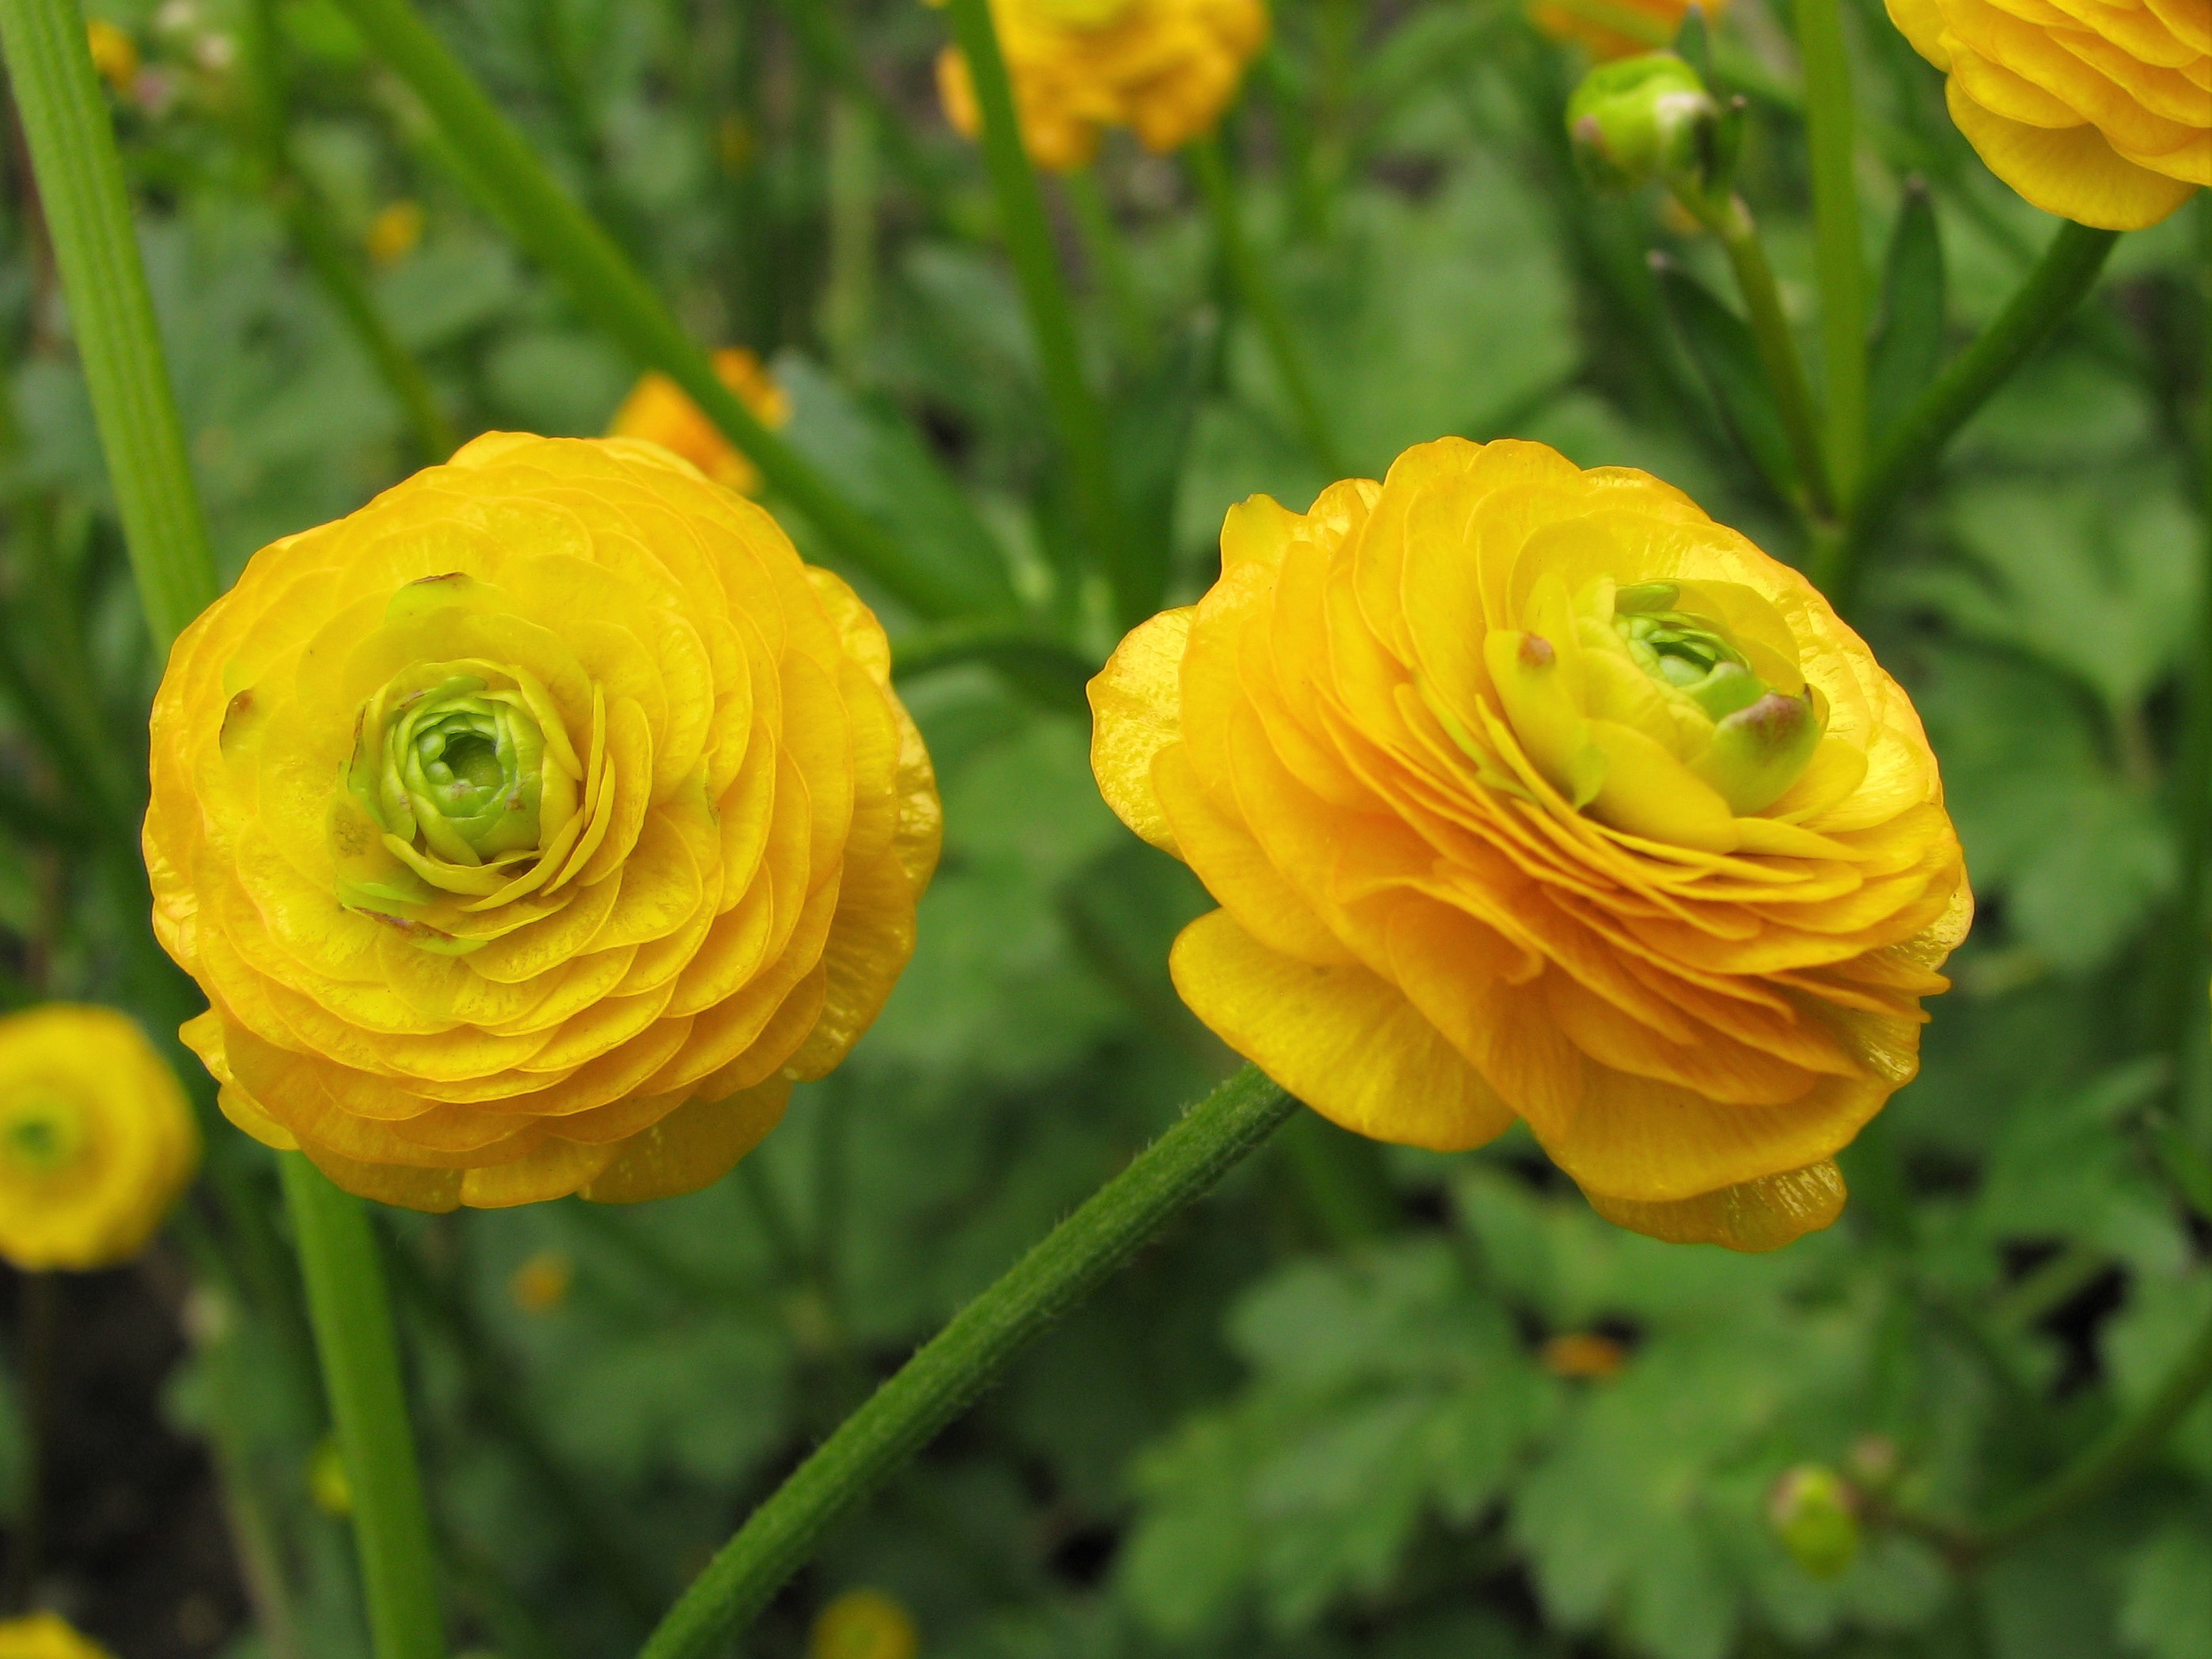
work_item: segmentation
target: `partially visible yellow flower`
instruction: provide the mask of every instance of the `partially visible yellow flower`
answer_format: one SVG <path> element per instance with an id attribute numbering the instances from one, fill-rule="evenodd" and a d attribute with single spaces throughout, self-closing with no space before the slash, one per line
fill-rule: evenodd
<path id="1" fill-rule="evenodd" d="M 1673 42 L 1693 0 L 1535 0 L 1528 14 L 1539 27 L 1557 40 L 1579 41 L 1601 61 L 1644 53 Z M 1728 0 L 1699 1 L 1708 22 L 1717 21 L 1727 9 Z M 1621 25 L 1648 21 L 1650 33 L 1631 33 Z"/>
<path id="2" fill-rule="evenodd" d="M 793 1081 L 833 1069 L 875 1018 L 911 951 L 915 903 L 935 865 L 940 815 L 927 751 L 890 685 L 888 646 L 878 623 L 838 577 L 805 566 L 770 516 L 653 444 L 488 434 L 349 516 L 267 546 L 174 646 L 154 708 L 146 850 L 160 939 L 213 1005 L 184 1034 L 220 1081 L 225 1114 L 267 1145 L 299 1148 L 348 1191 L 423 1210 L 508 1206 L 568 1194 L 629 1202 L 691 1190 L 723 1176 L 780 1118 Z"/>
<path id="3" fill-rule="evenodd" d="M 40 1613 L 0 1621 L 0 1659 L 113 1659 L 109 1650 L 81 1634 L 64 1620 L 50 1613 Z"/>
<path id="4" fill-rule="evenodd" d="M 1270 24 L 1264 0 L 992 0 L 992 10 L 1012 82 L 1026 148 L 1036 165 L 1053 171 L 1072 171 L 1091 161 L 1104 127 L 1127 126 L 1155 154 L 1170 151 L 1211 131 L 1236 95 L 1246 66 L 1265 42 Z M 957 48 L 947 47 L 937 61 L 939 91 L 949 120 L 966 136 L 976 137 L 981 125 L 966 61 Z"/>
<path id="5" fill-rule="evenodd" d="M 131 1020 L 110 1008 L 52 1003 L 0 1019 L 0 1255 L 21 1270 L 94 1270 L 118 1264 L 137 1255 L 191 1179 L 199 1156 L 199 1135 L 185 1095 L 173 1074 Z"/>
<path id="6" fill-rule="evenodd" d="M 399 199 L 386 205 L 373 219 L 365 240 L 372 259 L 380 265 L 393 265 L 406 258 L 421 242 L 426 219 L 420 204 L 411 199 Z"/>
<path id="7" fill-rule="evenodd" d="M 1094 769 L 1109 803 L 1136 832 L 1188 862 L 1222 906 L 1180 935 L 1170 963 L 1179 993 L 1216 1034 L 1323 1115 L 1363 1134 L 1442 1150 L 1479 1146 L 1520 1118 L 1608 1218 L 1661 1237 L 1769 1249 L 1834 1218 L 1844 1196 L 1832 1157 L 1917 1068 L 1922 999 L 1947 987 L 1935 969 L 1966 929 L 1972 903 L 1933 757 L 1907 697 L 1808 583 L 1652 477 L 1623 468 L 1583 471 L 1540 444 L 1445 440 L 1407 450 L 1383 482 L 1339 483 L 1301 516 L 1257 496 L 1227 515 L 1219 581 L 1199 604 L 1139 625 L 1091 684 Z"/>
<path id="8" fill-rule="evenodd" d="M 565 1303 L 574 1281 L 574 1261 L 565 1252 L 548 1249 L 534 1253 L 518 1266 L 509 1279 L 509 1294 L 518 1308 L 526 1313 L 542 1314 L 554 1311 Z"/>
<path id="9" fill-rule="evenodd" d="M 674 380 L 655 370 L 643 374 L 612 419 L 608 436 L 649 441 L 681 456 L 719 483 L 745 495 L 757 494 L 761 483 L 759 472 Z M 788 398 L 750 349 L 732 346 L 714 352 L 712 361 L 717 377 L 763 424 L 772 428 L 782 426 L 791 416 Z"/>
<path id="10" fill-rule="evenodd" d="M 920 1650 L 919 1631 L 911 1615 L 901 1603 L 879 1590 L 863 1589 L 847 1592 L 832 1601 L 817 1618 L 809 1639 L 808 1659 L 915 1659 Z"/>
<path id="11" fill-rule="evenodd" d="M 92 60 L 97 70 L 118 95 L 129 95 L 134 90 L 140 69 L 140 57 L 133 38 L 119 27 L 105 21 L 94 20 L 87 24 L 88 43 Z"/>
<path id="12" fill-rule="evenodd" d="M 1571 1333 L 1553 1336 L 1544 1343 L 1540 1355 L 1546 1369 L 1554 1376 L 1568 1379 L 1607 1380 L 1617 1376 L 1626 1364 L 1626 1351 L 1620 1342 L 1597 1333 Z"/>
<path id="13" fill-rule="evenodd" d="M 1887 0 L 1890 16 L 1922 56 L 1947 74 L 1946 97 L 1953 119 L 1992 171 L 2033 204 L 2086 225 L 2119 231 L 2143 228 L 2171 216 L 2199 187 L 2212 184 L 2212 6 L 2204 0 Z"/>

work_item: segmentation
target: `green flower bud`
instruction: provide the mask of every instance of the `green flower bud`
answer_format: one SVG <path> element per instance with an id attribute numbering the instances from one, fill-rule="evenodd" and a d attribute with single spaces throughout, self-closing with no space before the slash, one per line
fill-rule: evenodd
<path id="1" fill-rule="evenodd" d="M 1769 1500 L 1768 1516 L 1773 1532 L 1796 1561 L 1813 1577 L 1830 1580 L 1844 1572 L 1856 1557 L 1861 1536 L 1856 1492 L 1832 1469 L 1820 1465 L 1801 1465 L 1786 1472 L 1775 1485 Z"/>
<path id="2" fill-rule="evenodd" d="M 1723 151 L 1732 147 L 1723 111 L 1691 65 L 1672 52 L 1653 52 L 1600 64 L 1585 78 L 1569 101 L 1567 125 L 1577 163 L 1593 187 L 1613 191 L 1631 191 L 1656 178 L 1701 195 L 1717 185 L 1725 172 Z"/>
<path id="3" fill-rule="evenodd" d="M 459 674 L 388 706 L 381 692 L 363 709 L 347 783 L 376 822 L 386 831 L 453 864 L 476 866 L 507 854 L 534 851 L 539 843 L 545 741 L 540 725 L 520 692 L 489 690 L 481 678 Z"/>

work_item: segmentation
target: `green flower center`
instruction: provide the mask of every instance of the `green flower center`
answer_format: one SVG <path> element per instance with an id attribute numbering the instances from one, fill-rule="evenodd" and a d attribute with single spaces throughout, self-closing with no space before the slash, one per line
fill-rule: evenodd
<path id="1" fill-rule="evenodd" d="M 1753 704 L 1770 690 L 1719 625 L 1709 619 L 1672 608 L 1680 595 L 1674 583 L 1653 582 L 1619 590 L 1612 624 L 1627 647 L 1630 656 L 1647 675 L 1696 702 L 1716 721 Z"/>
<path id="2" fill-rule="evenodd" d="M 384 830 L 449 862 L 475 866 L 507 854 L 532 851 L 540 845 L 540 809 L 545 741 L 540 725 L 520 692 L 490 690 L 481 678 L 459 674 L 388 705 L 382 692 L 364 708 L 347 782 Z"/>
<path id="3" fill-rule="evenodd" d="M 58 1098 L 38 1094 L 12 1102 L 0 1114 L 0 1157 L 20 1171 L 36 1176 L 51 1176 L 75 1162 L 83 1145 L 83 1127 L 80 1115 Z"/>

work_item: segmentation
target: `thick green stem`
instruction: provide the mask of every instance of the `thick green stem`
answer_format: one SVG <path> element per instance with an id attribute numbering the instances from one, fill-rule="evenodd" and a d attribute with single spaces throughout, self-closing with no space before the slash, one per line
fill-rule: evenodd
<path id="1" fill-rule="evenodd" d="M 1830 477 L 1838 499 L 1849 499 L 1863 465 L 1868 431 L 1866 283 L 1856 184 L 1850 70 L 1838 0 L 1795 0 L 1797 31 L 1804 63 L 1824 356 L 1826 453 Z"/>
<path id="2" fill-rule="evenodd" d="M 673 379 L 759 469 L 769 487 L 802 513 L 844 559 L 921 614 L 937 617 L 968 608 L 968 596 L 911 556 L 883 527 L 858 511 L 815 466 L 766 427 L 717 377 L 708 358 L 609 236 L 558 183 L 407 0 L 337 0 L 342 9 L 378 53 L 420 98 L 484 199 L 498 203 L 519 241 L 567 282 L 585 312 L 641 362 Z"/>
<path id="3" fill-rule="evenodd" d="M 185 442 L 135 237 L 118 151 L 88 52 L 85 21 L 75 0 L 0 0 L 0 38 L 70 308 L 72 329 L 110 468 L 111 481 L 149 627 L 161 650 L 213 599 L 217 587 L 213 557 L 189 471 Z"/>
<path id="4" fill-rule="evenodd" d="M 1685 203 L 1716 232 L 1729 259 L 1765 373 L 1783 423 L 1812 518 L 1818 520 L 1832 516 L 1834 496 L 1820 437 L 1820 420 L 1777 284 L 1748 209 L 1739 196 L 1715 204 Z"/>
<path id="5" fill-rule="evenodd" d="M 983 151 L 1004 240 L 1021 289 L 1053 417 L 1068 467 L 1077 522 L 1091 560 L 1109 578 L 1120 620 L 1127 626 L 1152 613 L 1158 601 L 1158 574 L 1134 557 L 1121 519 L 1104 414 L 1084 374 L 1073 315 L 1054 251 L 1038 184 L 1022 140 L 1009 75 L 1000 49 L 988 0 L 947 0 L 955 40 L 967 64 L 981 119 Z"/>
<path id="6" fill-rule="evenodd" d="M 2064 222 L 2034 270 L 2001 313 L 1911 405 L 1873 458 L 1850 506 L 1849 538 L 1838 546 L 1832 569 L 1814 578 L 1838 605 L 1847 605 L 1853 594 L 1866 542 L 1907 489 L 1932 470 L 1953 437 L 2035 349 L 2049 337 L 2090 290 L 2120 234 Z"/>
<path id="7" fill-rule="evenodd" d="M 965 1309 L 831 1436 L 750 1518 L 680 1600 L 643 1649 L 643 1659 L 707 1659 L 738 1634 L 809 1557 L 828 1528 L 872 1493 L 990 1383 L 1018 1352 L 1126 1261 L 1176 1214 L 1204 1194 L 1296 1109 L 1291 1098 L 1249 1067 L 1217 1089 Z"/>
<path id="8" fill-rule="evenodd" d="M 1240 298 L 1259 327 L 1307 446 L 1316 461 L 1333 480 L 1350 477 L 1352 472 L 1336 441 L 1279 296 L 1261 262 L 1255 257 L 1244 230 L 1229 164 L 1218 137 L 1208 136 L 1191 143 L 1187 150 L 1194 174 L 1206 201 L 1222 259 Z"/>
<path id="9" fill-rule="evenodd" d="M 442 1659 L 445 1650 L 429 1523 L 406 1409 L 389 1299 L 374 1236 L 361 1200 L 337 1188 L 300 1153 L 285 1153 L 281 1158 L 283 1183 L 306 1284 L 328 1399 L 353 1498 L 353 1523 L 377 1659 Z"/>

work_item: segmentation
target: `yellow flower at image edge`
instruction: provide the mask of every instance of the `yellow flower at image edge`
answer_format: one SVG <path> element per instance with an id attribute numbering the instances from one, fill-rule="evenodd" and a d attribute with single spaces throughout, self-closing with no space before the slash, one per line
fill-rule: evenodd
<path id="1" fill-rule="evenodd" d="M 1528 14 L 1539 27 L 1557 40 L 1579 41 L 1601 61 L 1646 53 L 1673 40 L 1689 10 L 1692 0 L 1606 0 L 1601 7 L 1585 7 L 1572 0 L 1535 0 Z M 1628 33 L 1607 20 L 1608 13 L 1623 21 L 1643 18 L 1653 27 L 1656 40 Z M 1728 0 L 1714 0 L 1702 8 L 1708 23 L 1716 22 L 1727 9 Z"/>
<path id="2" fill-rule="evenodd" d="M 2140 229 L 2171 216 L 2198 187 L 2212 185 L 2212 0 L 1887 0 L 1892 18 L 1921 55 L 1947 74 L 1946 96 L 1954 120 L 1990 169 L 2032 204 L 2086 225 L 2112 230 Z"/>
<path id="3" fill-rule="evenodd" d="M 620 1202 L 689 1191 L 721 1176 L 778 1121 L 792 1082 L 833 1068 L 875 1017 L 911 951 L 915 908 L 938 856 L 939 811 L 927 752 L 889 684 L 889 650 L 878 622 L 837 577 L 805 566 L 769 516 L 654 445 L 493 434 L 342 520 L 270 545 L 176 643 L 155 706 L 146 850 L 160 938 L 212 1004 L 184 1033 L 220 1081 L 224 1113 L 270 1146 L 298 1148 L 350 1192 L 423 1210 L 518 1204 L 571 1194 Z"/>
<path id="4" fill-rule="evenodd" d="M 118 1264 L 136 1255 L 192 1178 L 200 1152 L 199 1133 L 179 1083 L 132 1020 L 112 1009 L 53 1003 L 0 1019 L 0 1255 L 21 1270 L 90 1271 Z"/>
<path id="5" fill-rule="evenodd" d="M 1190 864 L 1223 908 L 1187 927 L 1170 958 L 1179 993 L 1216 1034 L 1327 1117 L 1368 1136 L 1447 1151 L 1483 1144 L 1520 1119 L 1605 1216 L 1655 1237 L 1765 1249 L 1832 1220 L 1844 1196 L 1832 1157 L 1917 1069 L 1921 998 L 1947 988 L 1936 969 L 1967 928 L 1972 902 L 1934 760 L 1907 697 L 1808 584 L 1659 481 L 1628 469 L 1583 471 L 1540 444 L 1443 441 L 1407 451 L 1383 482 L 1339 483 L 1302 516 L 1258 496 L 1228 514 L 1220 580 L 1196 606 L 1164 613 L 1132 632 L 1091 686 L 1094 770 L 1110 805 L 1135 831 Z"/>
<path id="6" fill-rule="evenodd" d="M 65 1621 L 54 1614 L 42 1613 L 0 1621 L 0 1659 L 112 1659 L 109 1650 L 82 1635 Z"/>
<path id="7" fill-rule="evenodd" d="M 653 442 L 685 459 L 717 483 L 746 495 L 757 493 L 762 482 L 757 470 L 674 380 L 655 370 L 643 374 L 613 417 L 607 435 Z M 765 425 L 775 429 L 790 418 L 789 401 L 752 352 L 745 348 L 726 348 L 714 353 L 712 362 L 718 379 Z"/>
<path id="8" fill-rule="evenodd" d="M 1065 173 L 1091 161 L 1104 127 L 1127 126 L 1153 153 L 1169 153 L 1211 131 L 1236 96 L 1245 67 L 1267 40 L 1269 24 L 1264 0 L 992 0 L 992 11 L 1012 86 L 1026 149 L 1037 166 Z M 948 46 L 937 63 L 940 96 L 950 122 L 971 139 L 981 130 L 980 114 L 965 58 Z"/>

